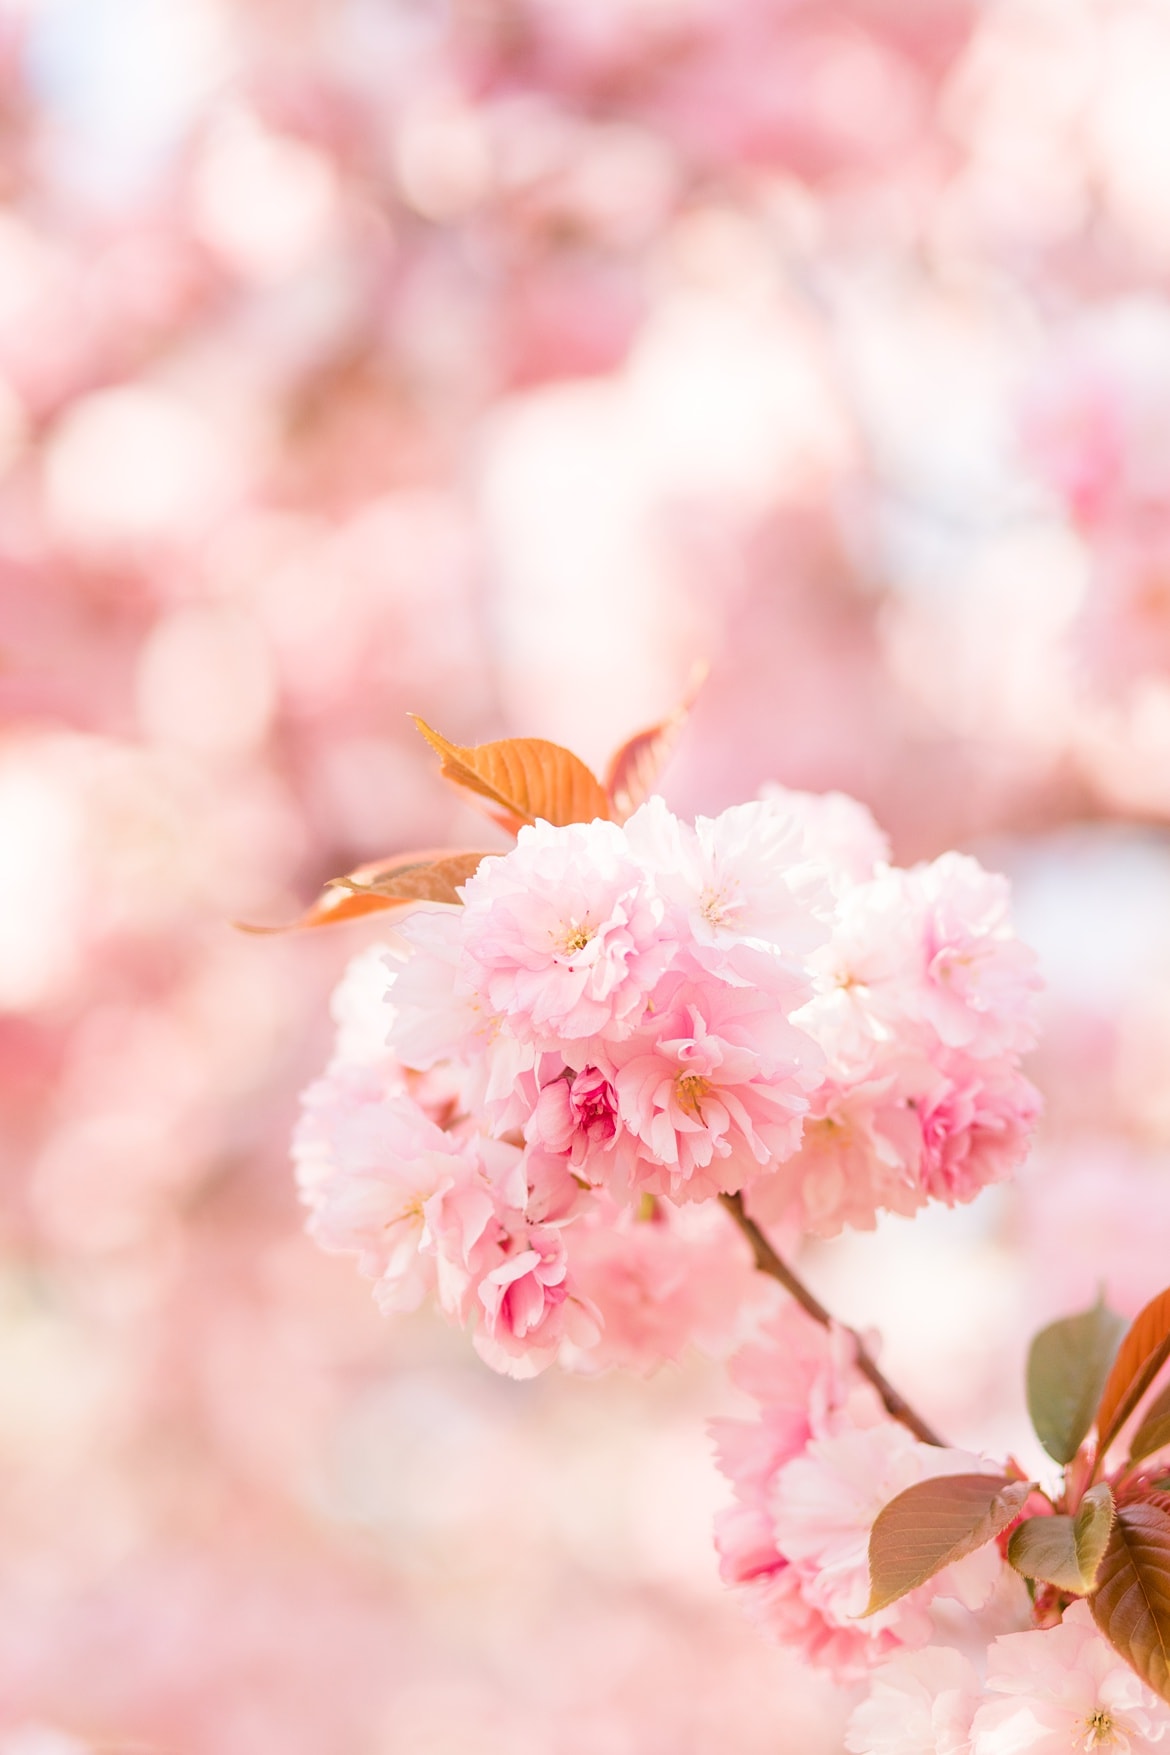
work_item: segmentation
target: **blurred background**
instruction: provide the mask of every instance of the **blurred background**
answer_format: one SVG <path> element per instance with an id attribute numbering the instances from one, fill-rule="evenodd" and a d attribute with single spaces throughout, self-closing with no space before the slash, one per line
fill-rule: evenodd
<path id="1" fill-rule="evenodd" d="M 290 920 L 326 878 L 392 850 L 480 839 L 405 716 L 412 709 L 462 743 L 527 732 L 567 743 L 592 762 L 682 699 L 697 661 L 711 667 L 663 789 L 676 810 L 715 812 L 771 779 L 863 798 L 907 862 L 957 845 L 1008 871 L 1049 984 L 1045 1041 L 1031 1068 L 1048 1104 L 1041 1142 L 1017 1189 L 809 1252 L 805 1270 L 844 1317 L 884 1329 L 886 1367 L 955 1440 L 1029 1457 L 1018 1371 L 1030 1328 L 1091 1298 L 1099 1279 L 1129 1312 L 1170 1278 L 1170 18 L 1163 0 L 125 0 L 121 0 L 0 0 L 0 1750 L 5 1755 L 469 1755 L 833 1755 L 848 1705 L 751 1630 L 717 1582 L 709 1520 L 722 1501 L 703 1421 L 734 1404 L 715 1367 L 697 1360 L 651 1379 L 501 1381 L 428 1317 L 384 1322 L 351 1267 L 305 1241 L 286 1156 L 298 1091 L 329 1054 L 328 992 L 377 922 L 299 938 L 247 939 L 230 922 Z"/>

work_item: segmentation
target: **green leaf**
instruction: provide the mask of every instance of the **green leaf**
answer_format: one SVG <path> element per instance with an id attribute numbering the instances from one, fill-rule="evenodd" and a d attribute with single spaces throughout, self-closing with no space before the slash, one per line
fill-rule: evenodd
<path id="1" fill-rule="evenodd" d="M 1170 1700 L 1170 1508 L 1170 1501 L 1161 1497 L 1120 1505 L 1099 1570 L 1097 1590 L 1091 1599 L 1091 1611 L 1098 1628 L 1144 1682 L 1164 1700 Z"/>
<path id="2" fill-rule="evenodd" d="M 1078 1561 L 1082 1576 L 1091 1587 L 1097 1579 L 1101 1562 L 1109 1540 L 1116 1514 L 1116 1505 L 1111 1488 L 1103 1481 L 1086 1492 L 1074 1520 Z"/>
<path id="3" fill-rule="evenodd" d="M 1103 1457 L 1119 1431 L 1136 1407 L 1170 1354 L 1170 1288 L 1150 1301 L 1139 1313 L 1123 1339 L 1103 1390 L 1096 1416 L 1100 1453 Z"/>
<path id="4" fill-rule="evenodd" d="M 1026 1377 L 1027 1403 L 1032 1423 L 1046 1452 L 1062 1465 L 1072 1461 L 1091 1425 L 1096 1407 L 1126 1326 L 1124 1319 L 1099 1302 L 1088 1311 L 1057 1321 L 1040 1331 L 1033 1339 L 1028 1357 Z"/>
<path id="5" fill-rule="evenodd" d="M 1130 1447 L 1129 1462 L 1134 1463 L 1157 1452 L 1170 1443 L 1170 1384 L 1150 1404 L 1134 1436 Z"/>
<path id="6" fill-rule="evenodd" d="M 1114 1519 L 1114 1501 L 1109 1487 L 1103 1483 L 1087 1492 L 1075 1517 L 1062 1514 L 1029 1518 L 1014 1530 L 1008 1544 L 1007 1557 L 1014 1568 L 1028 1578 L 1044 1581 L 1075 1595 L 1087 1595 L 1093 1588 Z"/>
<path id="7" fill-rule="evenodd" d="M 871 1530 L 869 1542 L 870 1598 L 863 1615 L 873 1614 L 928 1580 L 943 1568 L 993 1539 L 1017 1516 L 1035 1484 L 1000 1475 L 959 1474 L 920 1481 L 895 1497 L 879 1514 Z"/>

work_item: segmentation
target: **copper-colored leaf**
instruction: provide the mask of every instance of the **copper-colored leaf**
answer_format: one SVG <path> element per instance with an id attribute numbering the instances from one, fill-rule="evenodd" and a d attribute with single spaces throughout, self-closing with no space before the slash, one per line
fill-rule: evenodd
<path id="1" fill-rule="evenodd" d="M 1157 1395 L 1147 1409 L 1134 1435 L 1130 1448 L 1129 1461 L 1133 1463 L 1152 1455 L 1170 1444 L 1170 1384 Z"/>
<path id="2" fill-rule="evenodd" d="M 867 1616 L 889 1605 L 951 1564 L 993 1539 L 1018 1516 L 1035 1483 L 1016 1481 L 1002 1475 L 958 1474 L 921 1481 L 899 1494 L 878 1514 L 869 1537 L 870 1599 L 864 1612 Z"/>
<path id="3" fill-rule="evenodd" d="M 455 746 L 416 715 L 410 715 L 423 736 L 442 758 L 441 775 L 487 804 L 489 815 L 512 833 L 539 818 L 558 826 L 611 817 L 608 795 L 589 768 L 567 749 L 539 738 L 512 738 L 472 747 Z"/>
<path id="4" fill-rule="evenodd" d="M 494 856 L 482 850 L 445 850 L 437 853 L 408 854 L 391 861 L 382 861 L 362 868 L 339 882 L 356 892 L 374 895 L 396 902 L 423 901 L 459 904 L 463 901 L 458 889 L 472 877 L 483 859 Z"/>
<path id="5" fill-rule="evenodd" d="M 1125 1320 L 1099 1302 L 1091 1309 L 1048 1325 L 1035 1336 L 1029 1350 L 1026 1375 L 1027 1404 L 1034 1427 L 1047 1453 L 1063 1465 L 1069 1463 L 1092 1425 L 1094 1412 L 1126 1327 Z"/>
<path id="6" fill-rule="evenodd" d="M 1013 1531 L 1007 1550 L 1008 1561 L 1025 1576 L 1051 1584 L 1074 1595 L 1086 1595 L 1093 1589 L 1108 1542 L 1115 1512 L 1113 1494 L 1103 1482 L 1086 1494 L 1075 1516 L 1061 1515 L 1028 1518 Z"/>
<path id="7" fill-rule="evenodd" d="M 1169 1288 L 1159 1294 L 1140 1311 L 1123 1340 L 1102 1393 L 1096 1416 L 1100 1455 L 1104 1454 L 1170 1355 L 1170 1292 Z"/>
<path id="8" fill-rule="evenodd" d="M 481 851 L 430 850 L 372 861 L 342 878 L 330 880 L 318 898 L 302 916 L 287 925 L 269 927 L 241 924 L 241 931 L 264 934 L 324 926 L 370 914 L 426 901 L 458 904 L 461 900 L 457 887 L 467 881 L 487 854 Z"/>
<path id="9" fill-rule="evenodd" d="M 1099 1570 L 1097 1589 L 1091 1600 L 1092 1614 L 1099 1629 L 1145 1683 L 1162 1698 L 1170 1701 L 1170 1510 L 1164 1497 L 1120 1504 Z"/>
<path id="10" fill-rule="evenodd" d="M 705 664 L 696 671 L 682 703 L 658 723 L 634 734 L 612 756 L 606 772 L 605 785 L 617 821 L 623 822 L 651 795 L 659 775 L 672 754 L 688 718 L 696 696 L 706 676 Z"/>

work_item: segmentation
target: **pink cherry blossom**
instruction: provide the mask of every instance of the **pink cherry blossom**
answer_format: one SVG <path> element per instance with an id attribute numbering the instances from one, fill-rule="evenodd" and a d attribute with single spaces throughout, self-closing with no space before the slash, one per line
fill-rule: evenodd
<path id="1" fill-rule="evenodd" d="M 769 1226 L 787 1226 L 822 1237 L 836 1236 L 844 1227 L 873 1230 L 880 1210 L 910 1215 L 923 1205 L 928 1195 L 920 1175 L 922 1155 L 921 1128 L 900 1089 L 898 1074 L 893 1069 L 883 1077 L 838 1080 L 830 1075 L 811 1097 L 799 1148 L 787 1160 L 757 1175 L 747 1187 L 748 1211 Z"/>
<path id="2" fill-rule="evenodd" d="M 972 1201 L 983 1187 L 1010 1177 L 1024 1159 L 1040 1107 L 1037 1090 L 1008 1062 L 976 1059 L 960 1052 L 939 1050 L 934 1057 L 889 1054 L 890 1071 L 878 1077 L 881 1057 L 875 1054 L 875 1076 L 839 1081 L 830 1075 L 812 1096 L 798 1152 L 752 1179 L 748 1189 L 748 1208 L 765 1223 L 794 1225 L 818 1236 L 834 1236 L 844 1228 L 873 1229 L 880 1211 L 910 1216 L 932 1199 L 951 1206 Z"/>
<path id="3" fill-rule="evenodd" d="M 887 1417 L 872 1389 L 851 1364 L 850 1337 L 817 1329 L 801 1312 L 786 1312 L 782 1321 L 769 1326 L 767 1340 L 737 1355 L 731 1373 L 761 1401 L 757 1422 L 719 1421 L 714 1426 L 720 1465 L 735 1485 L 738 1504 L 717 1518 L 716 1539 L 724 1579 L 743 1588 L 748 1608 L 772 1635 L 844 1679 L 856 1677 L 900 1649 L 927 1644 L 932 1632 L 931 1605 L 938 1598 L 954 1599 L 969 1611 L 988 1601 L 1004 1570 L 997 1548 L 980 1550 L 873 1616 L 860 1619 L 869 1595 L 868 1535 L 876 1515 L 896 1494 L 917 1481 L 945 1474 L 984 1471 L 990 1466 L 966 1452 L 923 1444 Z"/>
<path id="4" fill-rule="evenodd" d="M 670 813 L 660 798 L 652 798 L 627 822 L 625 831 L 631 847 L 651 873 L 656 891 L 666 898 L 679 921 L 679 936 L 688 939 L 695 960 L 728 981 L 749 981 L 760 960 L 751 956 L 751 947 L 766 947 L 774 956 L 769 978 L 775 983 L 787 976 L 787 1009 L 808 996 L 808 977 L 801 956 L 826 939 L 830 898 L 822 870 L 806 855 L 800 823 L 771 805 L 759 802 L 733 806 L 714 819 L 699 817 L 691 826 Z"/>
<path id="5" fill-rule="evenodd" d="M 647 1366 L 703 1335 L 732 1334 L 727 1299 L 693 1296 L 686 1276 L 726 1270 L 728 1229 L 668 1220 L 661 1201 L 695 1205 L 743 1189 L 752 1214 L 785 1237 L 873 1226 L 879 1210 L 911 1213 L 928 1200 L 964 1201 L 1017 1164 L 1036 1108 L 1014 1058 L 1032 973 L 1007 924 L 1005 891 L 970 860 L 906 872 L 879 865 L 872 823 L 844 799 L 822 814 L 796 796 L 780 795 L 688 826 L 653 799 L 624 827 L 610 822 L 525 829 L 513 853 L 485 858 L 464 888 L 465 906 L 425 907 L 398 923 L 384 965 L 369 951 L 353 967 L 335 1004 L 341 1033 L 330 1077 L 309 1095 L 297 1148 L 313 1232 L 328 1247 L 356 1251 L 386 1307 L 416 1302 L 426 1289 L 496 1368 L 529 1374 L 555 1360 L 588 1370 L 619 1357 Z M 1015 1006 L 1000 1038 L 989 1020 Z M 662 1307 L 657 1327 L 643 1315 L 655 1299 Z M 818 832 L 835 851 L 817 861 Z"/>
<path id="6" fill-rule="evenodd" d="M 817 992 L 799 1014 L 799 1021 L 816 1036 L 835 1068 L 863 1073 L 869 1071 L 880 1048 L 896 1040 L 914 1009 L 923 952 L 920 929 L 908 900 L 906 873 L 891 868 L 878 871 L 872 880 L 846 888 L 841 895 L 830 942 L 811 956 Z"/>
<path id="7" fill-rule="evenodd" d="M 893 1421 L 858 1430 L 812 1440 L 802 1454 L 780 1469 L 772 1490 L 773 1527 L 778 1550 L 801 1570 L 806 1597 L 832 1624 L 846 1626 L 863 1614 L 869 1594 L 868 1541 L 873 1522 L 884 1506 L 906 1487 L 928 1478 L 990 1469 L 969 1453 L 923 1444 Z M 1003 1564 L 998 1551 L 990 1544 L 952 1566 L 896 1604 L 868 1618 L 868 1634 L 891 1629 L 907 1643 L 920 1643 L 920 1606 L 933 1594 L 953 1595 L 970 1607 L 978 1607 L 991 1593 Z"/>
<path id="8" fill-rule="evenodd" d="M 948 1646 L 932 1645 L 918 1651 L 898 1654 L 876 1671 L 867 1695 L 850 1717 L 845 1743 L 852 1755 L 969 1755 L 972 1716 L 982 1696 L 982 1681 L 976 1666 L 961 1652 Z"/>
<path id="9" fill-rule="evenodd" d="M 787 1424 L 796 1421 L 800 1436 L 787 1455 L 795 1455 L 811 1437 L 870 1426 L 886 1418 L 873 1388 L 856 1369 L 856 1337 L 836 1325 L 825 1329 L 792 1303 L 786 1303 L 761 1327 L 758 1337 L 740 1349 L 728 1363 L 731 1380 L 758 1403 L 765 1422 L 780 1418 Z"/>
<path id="10" fill-rule="evenodd" d="M 597 1340 L 601 1325 L 597 1311 L 568 1285 L 568 1261 L 563 1236 L 550 1227 L 531 1227 L 506 1239 L 507 1254 L 479 1279 L 476 1294 L 479 1307 L 472 1341 L 478 1353 L 497 1370 L 516 1377 L 529 1377 L 553 1360 L 565 1339 L 586 1350 Z"/>
<path id="11" fill-rule="evenodd" d="M 626 1035 L 639 1023 L 650 990 L 664 971 L 674 948 L 663 923 L 663 911 L 617 825 L 600 821 L 558 829 L 542 822 L 521 829 L 515 851 L 484 862 L 465 887 L 466 907 L 462 925 L 464 957 L 493 1010 L 520 1040 L 575 1040 L 604 1033 Z"/>
<path id="12" fill-rule="evenodd" d="M 495 1264 L 498 1241 L 504 1231 L 499 1209 L 507 1202 L 492 1185 L 491 1170 L 515 1180 L 520 1175 L 520 1155 L 516 1148 L 480 1137 L 470 1143 L 462 1164 L 465 1173 L 438 1186 L 423 1210 L 424 1227 L 419 1239 L 420 1251 L 434 1262 L 436 1302 L 449 1319 L 464 1326 L 477 1314 L 476 1291 L 481 1276 Z"/>
<path id="13" fill-rule="evenodd" d="M 817 1058 L 814 1044 L 759 993 L 684 975 L 664 986 L 652 1001 L 649 1019 L 637 1032 L 610 1046 L 609 1059 L 621 1122 L 638 1143 L 636 1185 L 680 1199 L 693 1200 L 739 1189 L 757 1167 L 789 1154 L 797 1144 Z"/>
<path id="14" fill-rule="evenodd" d="M 814 793 L 786 788 L 774 783 L 766 783 L 759 796 L 775 813 L 798 826 L 805 856 L 825 873 L 836 891 L 872 879 L 878 866 L 888 863 L 891 845 L 869 810 L 862 803 L 840 792 Z"/>
<path id="15" fill-rule="evenodd" d="M 459 1139 L 440 1130 L 404 1090 L 384 1094 L 366 1082 L 360 1091 L 352 1075 L 322 1080 L 305 1094 L 305 1113 L 294 1147 L 300 1165 L 302 1193 L 311 1206 L 310 1231 L 324 1249 L 357 1254 L 360 1272 L 378 1281 L 374 1292 L 382 1309 L 413 1310 L 428 1292 L 438 1290 L 433 1250 L 428 1247 L 438 1207 L 449 1227 L 454 1189 L 464 1214 L 464 1234 L 470 1225 L 481 1230 L 493 1211 L 490 1194 L 481 1183 Z"/>
<path id="16" fill-rule="evenodd" d="M 646 1195 L 636 1208 L 620 1204 L 603 1191 L 596 1192 L 564 1233 L 573 1283 L 599 1314 L 604 1327 L 589 1348 L 563 1347 L 561 1361 L 580 1371 L 596 1371 L 616 1366 L 647 1373 L 681 1357 L 689 1346 L 721 1357 L 768 1290 L 756 1272 L 744 1240 L 721 1211 L 701 1204 L 678 1207 Z"/>
<path id="17" fill-rule="evenodd" d="M 1016 938 L 1011 928 L 1009 886 L 1002 876 L 986 872 L 974 859 L 950 852 L 927 866 L 916 867 L 909 877 L 911 904 L 918 914 L 923 953 L 923 979 L 916 1006 L 944 1043 L 976 1055 L 1024 1051 L 1034 1044 L 1036 1032 L 1034 997 L 1039 987 L 1034 954 Z"/>
<path id="18" fill-rule="evenodd" d="M 445 1059 L 474 1059 L 489 1053 L 498 1033 L 483 996 L 468 979 L 463 962 L 464 923 L 461 911 L 450 905 L 415 909 L 399 922 L 386 961 L 388 974 L 387 999 L 391 1007 L 388 1039 L 407 1064 L 424 1070 Z"/>
<path id="19" fill-rule="evenodd" d="M 542 1085 L 526 1126 L 527 1137 L 554 1152 L 566 1154 L 573 1168 L 599 1181 L 599 1168 L 619 1137 L 618 1096 L 609 1076 L 597 1067 L 589 1064 L 576 1073 L 568 1068 Z"/>
<path id="20" fill-rule="evenodd" d="M 382 1066 L 394 1060 L 387 1040 L 394 1015 L 389 996 L 394 974 L 387 960 L 388 946 L 381 942 L 369 946 L 352 959 L 333 993 L 330 1009 L 336 1028 L 333 1064 Z"/>
<path id="21" fill-rule="evenodd" d="M 922 1131 L 922 1151 L 917 1174 L 924 1195 L 952 1205 L 971 1201 L 983 1187 L 1008 1178 L 1024 1160 L 1041 1104 L 1037 1089 L 1017 1071 L 1009 1067 L 1002 1068 L 958 1054 L 941 1058 L 936 1080 L 928 1083 L 912 1101 Z"/>
<path id="22" fill-rule="evenodd" d="M 830 1053 L 862 1068 L 899 1033 L 904 1041 L 914 1041 L 914 1025 L 924 1032 L 917 1039 L 927 1049 L 934 1042 L 981 1056 L 1019 1054 L 1035 1040 L 1035 996 L 1039 986 L 1033 954 L 1013 935 L 1006 882 L 963 855 L 951 854 L 907 872 L 889 869 L 842 895 L 838 923 L 830 946 L 815 956 L 819 992 L 801 1016 Z"/>
<path id="23" fill-rule="evenodd" d="M 1116 1748 L 1140 1755 L 1162 1743 L 1170 1727 L 1170 1708 L 1141 1682 L 1131 1667 L 1097 1630 L 1086 1602 L 1076 1602 L 1065 1612 L 1062 1622 L 1055 1627 L 1002 1635 L 989 1647 L 985 1699 L 976 1712 L 971 1729 L 971 1755 L 1066 1755 L 1066 1751 Z"/>

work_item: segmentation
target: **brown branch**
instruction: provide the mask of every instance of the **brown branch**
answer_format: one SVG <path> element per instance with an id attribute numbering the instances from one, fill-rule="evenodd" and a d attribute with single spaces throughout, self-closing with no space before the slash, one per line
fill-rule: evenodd
<path id="1" fill-rule="evenodd" d="M 720 1199 L 747 1239 L 752 1249 L 757 1269 L 778 1281 L 816 1322 L 826 1327 L 833 1326 L 834 1320 L 830 1313 L 780 1258 L 759 1226 L 745 1212 L 741 1194 L 721 1194 Z M 859 1335 L 853 1330 L 846 1330 L 851 1334 L 857 1348 L 856 1363 L 858 1369 L 877 1391 L 888 1413 L 925 1443 L 946 1448 L 945 1443 L 892 1386 L 868 1353 Z"/>

